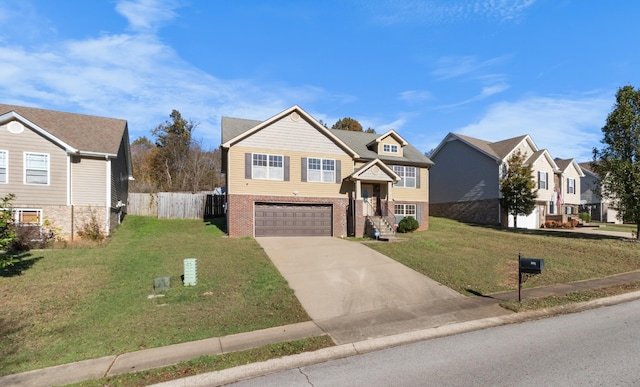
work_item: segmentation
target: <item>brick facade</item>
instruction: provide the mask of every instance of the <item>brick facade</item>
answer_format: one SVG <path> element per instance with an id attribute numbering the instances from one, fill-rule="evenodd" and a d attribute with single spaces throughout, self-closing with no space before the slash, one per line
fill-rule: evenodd
<path id="1" fill-rule="evenodd" d="M 229 194 L 227 198 L 227 232 L 230 237 L 254 237 L 254 229 L 255 203 L 270 203 L 285 204 L 289 203 L 302 204 L 328 204 L 332 205 L 332 212 L 333 236 L 338 237 L 347 236 L 348 198 L 342 198 L 301 197 L 261 195 L 237 195 Z"/>
<path id="2" fill-rule="evenodd" d="M 106 232 L 104 225 L 106 225 L 106 208 L 94 206 L 31 206 L 27 208 L 36 208 L 42 210 L 43 221 L 43 225 L 55 233 L 57 237 L 67 240 L 78 238 L 77 231 L 81 229 L 83 225 L 91 221 L 91 214 L 94 214 L 97 222 L 102 225 L 101 229 Z M 74 234 L 72 238 L 72 229 Z M 20 206 L 26 208 L 28 206 Z"/>

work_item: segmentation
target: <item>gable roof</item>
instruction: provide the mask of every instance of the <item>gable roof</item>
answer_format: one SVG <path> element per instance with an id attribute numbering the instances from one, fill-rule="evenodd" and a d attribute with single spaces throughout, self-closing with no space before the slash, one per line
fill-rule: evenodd
<path id="1" fill-rule="evenodd" d="M 362 174 L 372 167 L 376 166 L 382 170 L 387 177 L 388 177 L 390 181 L 396 182 L 402 179 L 390 168 L 379 159 L 374 159 L 354 170 L 354 172 L 348 177 L 354 180 L 359 179 Z"/>
<path id="2" fill-rule="evenodd" d="M 584 177 L 584 171 L 583 173 L 581 166 L 574 160 L 576 159 L 562 159 L 556 158 L 554 160 L 558 166 L 559 170 L 563 172 L 567 170 L 567 168 L 572 167 L 574 167 L 578 173 L 580 177 Z"/>
<path id="3" fill-rule="evenodd" d="M 554 172 L 555 173 L 560 172 L 560 170 L 555 162 L 549 153 L 546 149 L 542 149 L 535 152 L 525 161 L 525 164 L 530 165 L 534 163 L 540 158 L 544 156 L 544 157 L 551 166 Z"/>
<path id="4" fill-rule="evenodd" d="M 302 117 L 321 133 L 325 135 L 349 154 L 353 157 L 357 157 L 358 155 L 339 139 L 332 135 L 330 131 L 297 105 L 293 105 L 293 106 L 264 121 L 260 122 L 256 125 L 245 130 L 241 131 L 246 125 L 250 124 L 249 120 L 244 120 L 245 122 L 236 121 L 232 123 L 231 132 L 240 132 L 234 135 L 234 133 L 224 135 L 228 128 L 222 127 L 222 138 L 230 137 L 227 141 L 223 141 L 221 145 L 224 148 L 228 148 L 234 144 L 279 120 L 293 113 L 297 113 Z"/>
<path id="5" fill-rule="evenodd" d="M 77 152 L 92 153 L 116 157 L 122 140 L 124 135 L 128 147 L 128 133 L 127 120 L 55 111 L 43 109 L 0 104 L 0 123 L 4 123 L 17 120 L 71 152 Z"/>
<path id="6" fill-rule="evenodd" d="M 367 144 L 368 146 L 373 144 L 375 143 L 379 143 L 387 137 L 391 136 L 395 138 L 402 146 L 404 146 L 408 145 L 408 142 L 402 137 L 392 129 L 381 135 L 380 135 L 374 140 Z"/>
<path id="7" fill-rule="evenodd" d="M 390 131 L 382 135 L 373 133 L 358 132 L 326 128 L 298 106 L 294 105 L 290 108 L 264 121 L 226 117 L 222 117 L 221 127 L 222 143 L 222 148 L 228 148 L 239 141 L 264 128 L 276 121 L 292 113 L 296 112 L 305 118 L 314 127 L 333 141 L 355 159 L 368 161 L 378 159 L 395 164 L 405 164 L 425 166 L 432 166 L 433 162 L 409 143 L 403 149 L 403 156 L 383 156 L 368 148 L 368 144 L 375 142 L 379 138 L 394 135 L 401 141 L 405 141 L 394 131 Z"/>
<path id="8" fill-rule="evenodd" d="M 523 142 L 527 141 L 534 151 L 534 155 L 539 150 L 529 135 L 523 135 L 508 139 L 495 142 L 491 142 L 464 135 L 455 133 L 449 133 L 432 153 L 432 158 L 436 156 L 439 151 L 443 148 L 446 143 L 455 140 L 459 140 L 471 147 L 493 159 L 499 162 L 506 160 L 511 153 Z"/>

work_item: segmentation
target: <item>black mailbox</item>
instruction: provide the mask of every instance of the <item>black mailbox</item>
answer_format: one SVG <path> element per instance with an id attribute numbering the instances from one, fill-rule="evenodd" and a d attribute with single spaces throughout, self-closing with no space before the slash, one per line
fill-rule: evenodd
<path id="1" fill-rule="evenodd" d="M 535 258 L 519 258 L 519 266 L 520 272 L 524 273 L 539 274 L 541 273 L 542 269 L 544 269 L 544 260 Z"/>

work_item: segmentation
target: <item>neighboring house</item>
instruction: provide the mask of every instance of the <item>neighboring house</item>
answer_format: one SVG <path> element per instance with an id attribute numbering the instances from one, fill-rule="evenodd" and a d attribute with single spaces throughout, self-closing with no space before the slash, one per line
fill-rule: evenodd
<path id="1" fill-rule="evenodd" d="M 25 107 L 0 104 L 0 198 L 10 193 L 16 195 L 12 205 L 15 223 L 48 226 L 64 239 L 73 239 L 78 230 L 94 218 L 104 233 L 108 234 L 120 221 L 124 214 L 128 196 L 128 182 L 132 177 L 127 120 L 107 118 Z"/>
<path id="2" fill-rule="evenodd" d="M 611 207 L 611 200 L 603 198 L 600 192 L 599 176 L 592 171 L 591 166 L 591 162 L 584 162 L 579 164 L 585 175 L 581 179 L 581 203 L 580 212 L 585 212 L 590 214 L 593 221 L 621 224 L 622 222 L 618 217 L 618 211 Z"/>
<path id="3" fill-rule="evenodd" d="M 558 205 L 558 211 L 559 215 L 578 215 L 581 202 L 581 180 L 585 175 L 579 164 L 573 159 L 561 159 L 557 158 L 554 160 L 560 171 L 554 175 L 554 184 L 556 188 L 555 198 Z M 555 220 L 567 221 L 566 217 Z"/>
<path id="4" fill-rule="evenodd" d="M 507 160 L 515 153 L 519 151 L 526 156 L 525 164 L 531 165 L 538 192 L 536 204 L 532 214 L 518 218 L 518 227 L 536 229 L 557 215 L 566 222 L 567 207 L 573 213 L 579 204 L 579 180 L 575 177 L 580 175 L 579 168 L 575 162 L 570 160 L 563 162 L 562 170 L 555 162 L 547 150 L 539 150 L 529 135 L 524 135 L 496 142 L 491 142 L 459 134 L 449 133 L 432 153 L 431 158 L 435 164 L 431 169 L 430 215 L 446 217 L 470 223 L 493 225 L 512 225 L 514 217 L 506 215 L 501 206 L 500 179 L 507 166 Z"/>
<path id="5" fill-rule="evenodd" d="M 223 171 L 226 177 L 228 234 L 233 237 L 252 236 L 332 236 L 336 237 L 374 235 L 376 231 L 386 236 L 403 216 L 416 217 L 422 230 L 428 228 L 428 187 L 430 160 L 393 130 L 380 134 L 327 129 L 297 105 L 292 107 L 264 121 L 222 117 L 222 147 Z"/>

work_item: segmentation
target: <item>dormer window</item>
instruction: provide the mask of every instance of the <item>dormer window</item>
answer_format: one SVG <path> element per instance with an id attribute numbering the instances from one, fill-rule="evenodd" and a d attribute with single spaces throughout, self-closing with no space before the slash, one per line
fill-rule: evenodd
<path id="1" fill-rule="evenodd" d="M 383 151 L 386 153 L 397 153 L 398 151 L 398 146 L 396 145 L 388 144 L 384 144 L 383 147 Z"/>

